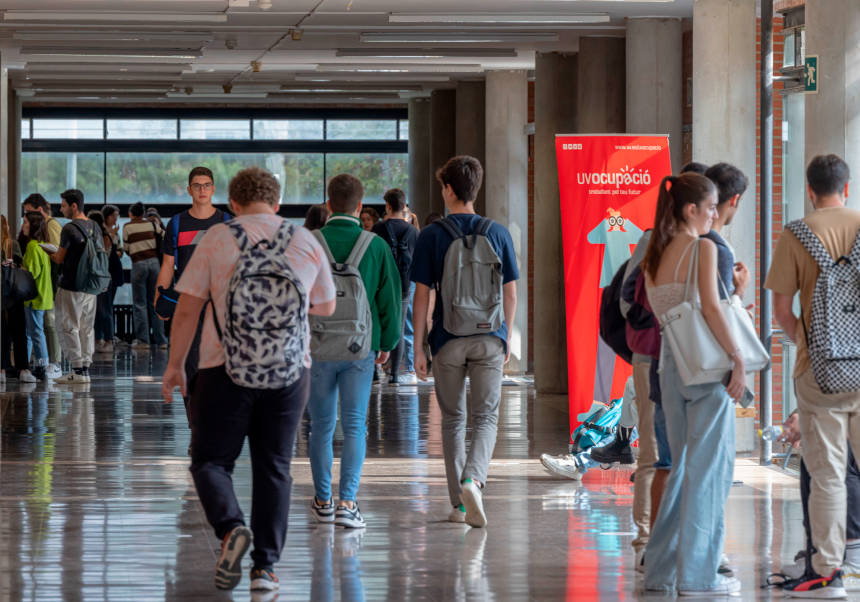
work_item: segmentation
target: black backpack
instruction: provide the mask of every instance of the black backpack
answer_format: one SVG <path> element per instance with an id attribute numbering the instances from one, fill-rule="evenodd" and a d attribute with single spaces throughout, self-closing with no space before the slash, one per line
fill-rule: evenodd
<path id="1" fill-rule="evenodd" d="M 599 323 L 599 333 L 604 342 L 621 358 L 628 363 L 632 364 L 632 353 L 627 343 L 626 332 L 626 321 L 620 310 L 620 300 L 624 276 L 629 260 L 623 263 L 614 276 L 610 284 L 602 290 Z"/>
<path id="2" fill-rule="evenodd" d="M 395 237 L 394 232 L 391 226 L 390 220 L 383 221 L 388 237 L 388 242 L 390 246 L 401 278 L 402 294 L 404 298 L 409 294 L 410 284 L 409 276 L 412 260 L 412 250 L 409 246 L 406 240 L 406 235 L 409 230 L 405 230 L 403 234 L 399 239 Z"/>

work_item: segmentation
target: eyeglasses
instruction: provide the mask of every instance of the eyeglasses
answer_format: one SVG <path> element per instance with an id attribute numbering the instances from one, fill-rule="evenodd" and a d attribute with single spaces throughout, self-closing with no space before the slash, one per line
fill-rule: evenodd
<path id="1" fill-rule="evenodd" d="M 214 184 L 211 182 L 207 182 L 202 184 L 198 183 L 194 183 L 190 184 L 190 188 L 198 193 L 202 190 L 209 190 L 213 188 Z"/>

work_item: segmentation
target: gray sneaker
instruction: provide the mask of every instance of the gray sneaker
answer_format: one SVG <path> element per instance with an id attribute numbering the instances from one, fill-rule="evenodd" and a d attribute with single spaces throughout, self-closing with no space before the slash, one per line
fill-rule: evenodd
<path id="1" fill-rule="evenodd" d="M 337 507 L 334 520 L 335 525 L 351 528 L 366 528 L 366 523 L 360 511 L 357 503 L 355 503 L 352 509 L 342 504 Z"/>

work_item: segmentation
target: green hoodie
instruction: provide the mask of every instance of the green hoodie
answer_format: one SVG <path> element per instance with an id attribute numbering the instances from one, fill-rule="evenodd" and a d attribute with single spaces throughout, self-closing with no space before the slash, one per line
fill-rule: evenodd
<path id="1" fill-rule="evenodd" d="M 402 322 L 401 309 L 402 293 L 399 273 L 389 245 L 375 234 L 374 238 L 358 267 L 366 290 L 371 309 L 373 325 L 372 338 L 372 350 L 377 351 L 392 351 L 400 341 Z M 343 262 L 347 259 L 362 229 L 360 220 L 350 215 L 335 212 L 321 230 L 336 262 Z"/>
<path id="2" fill-rule="evenodd" d="M 35 281 L 38 292 L 38 296 L 32 300 L 26 301 L 25 305 L 35 310 L 49 310 L 54 308 L 54 300 L 51 276 L 51 262 L 47 253 L 41 248 L 36 240 L 29 240 L 23 258 L 23 267 L 31 273 Z"/>

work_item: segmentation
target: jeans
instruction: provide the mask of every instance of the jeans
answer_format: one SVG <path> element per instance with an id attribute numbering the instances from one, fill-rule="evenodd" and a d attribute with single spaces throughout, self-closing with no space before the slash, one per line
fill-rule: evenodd
<path id="1" fill-rule="evenodd" d="M 414 372 L 414 339 L 413 316 L 413 307 L 415 288 L 415 283 L 411 283 L 409 291 L 409 304 L 406 313 L 406 322 L 403 336 L 404 350 L 403 370 L 407 372 Z"/>
<path id="2" fill-rule="evenodd" d="M 480 335 L 448 340 L 434 356 L 432 366 L 436 396 L 442 413 L 442 436 L 445 467 L 450 499 L 452 506 L 460 505 L 460 483 L 467 478 L 486 484 L 488 469 L 496 441 L 505 349 L 502 340 L 492 335 Z M 466 434 L 467 414 L 471 417 L 471 443 L 467 454 L 466 447 Z M 470 379 L 470 404 L 466 399 L 466 376 Z"/>
<path id="3" fill-rule="evenodd" d="M 95 340 L 108 341 L 113 341 L 115 331 L 113 309 L 113 302 L 116 292 L 116 286 L 112 283 L 110 283 L 108 290 L 98 295 L 97 300 L 96 316 L 94 326 L 94 334 Z"/>
<path id="4" fill-rule="evenodd" d="M 94 350 L 94 334 L 93 330 L 96 311 L 96 295 L 59 288 L 57 294 L 55 304 L 58 329 L 61 339 L 62 346 L 68 360 L 73 368 L 89 367 L 92 362 L 92 357 Z"/>
<path id="5" fill-rule="evenodd" d="M 28 340 L 27 351 L 28 358 L 32 355 L 35 361 L 34 365 L 39 366 L 43 366 L 47 365 L 49 358 L 48 349 L 45 335 L 44 326 L 45 310 L 36 310 L 25 305 L 25 313 L 27 329 L 27 336 Z"/>
<path id="6" fill-rule="evenodd" d="M 286 539 L 292 480 L 290 469 L 295 438 L 308 396 L 309 377 L 306 370 L 296 383 L 281 389 L 252 389 L 236 385 L 227 375 L 223 366 L 200 370 L 192 401 L 192 458 L 190 470 L 204 511 L 219 540 L 235 527 L 246 524 L 233 487 L 232 473 L 247 436 L 250 451 L 252 472 L 251 528 L 254 538 L 254 549 L 251 554 L 254 565 L 262 567 L 272 566 L 278 561 Z"/>
<path id="7" fill-rule="evenodd" d="M 45 310 L 44 326 L 45 334 L 51 363 L 60 364 L 62 357 L 59 336 L 56 326 L 55 309 Z"/>
<path id="8" fill-rule="evenodd" d="M 645 588 L 652 590 L 707 590 L 715 587 L 718 580 L 717 570 L 722 556 L 725 534 L 724 509 L 732 482 L 735 457 L 735 407 L 721 383 L 689 386 L 682 385 L 674 359 L 668 351 L 664 355 L 661 379 L 662 401 L 673 462 L 656 520 L 645 553 Z"/>
<path id="9" fill-rule="evenodd" d="M 390 355 L 391 366 L 390 369 L 390 376 L 392 381 L 396 381 L 399 374 L 401 362 L 404 356 L 405 350 L 405 340 L 404 336 L 407 319 L 407 313 L 409 305 L 409 297 L 404 297 L 401 301 L 402 318 L 401 331 L 401 338 L 397 345 Z"/>
<path id="10" fill-rule="evenodd" d="M 150 258 L 133 263 L 131 276 L 133 307 L 134 333 L 137 340 L 158 345 L 166 344 L 167 340 L 164 331 L 164 323 L 156 314 L 154 306 L 157 279 L 160 269 L 160 264 L 158 258 Z M 150 331 L 153 335 L 150 341 Z"/>
<path id="11" fill-rule="evenodd" d="M 339 498 L 343 501 L 356 501 L 361 473 L 366 451 L 366 431 L 367 413 L 375 365 L 375 352 L 361 360 L 347 361 L 314 361 L 311 370 L 311 381 L 308 408 L 311 420 L 311 431 L 309 441 L 309 453 L 316 498 L 324 502 L 332 497 L 331 489 L 333 453 L 333 437 L 337 420 L 338 396 L 340 400 L 340 417 L 343 436 L 340 471 Z"/>
<path id="12" fill-rule="evenodd" d="M 654 429 L 657 448 L 658 459 L 654 464 L 654 468 L 659 469 L 670 469 L 672 466 L 672 455 L 668 437 L 666 419 L 662 404 L 655 404 L 654 417 Z"/>
<path id="13" fill-rule="evenodd" d="M 845 484 L 847 492 L 846 539 L 851 540 L 860 539 L 860 470 L 852 450 L 849 444 Z M 801 460 L 800 469 L 800 479 L 801 499 L 804 518 L 803 522 L 806 535 L 806 549 L 810 552 L 807 556 L 807 568 L 811 568 L 811 560 L 813 547 L 810 520 L 809 504 L 811 477 L 803 460 Z"/>

